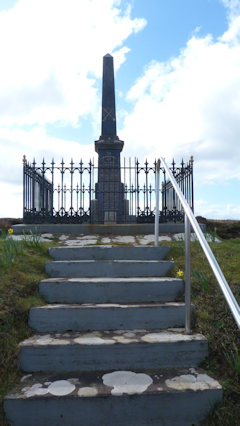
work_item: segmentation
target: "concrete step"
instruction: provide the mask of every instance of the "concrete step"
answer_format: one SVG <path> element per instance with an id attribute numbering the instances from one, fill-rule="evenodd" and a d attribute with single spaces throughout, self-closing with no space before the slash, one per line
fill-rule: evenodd
<path id="1" fill-rule="evenodd" d="M 20 366 L 23 371 L 28 372 L 46 371 L 49 372 L 85 371 L 117 369 L 136 369 L 180 367 L 193 367 L 198 365 L 208 354 L 208 346 L 206 338 L 200 334 L 185 335 L 183 329 L 170 329 L 166 330 L 120 330 L 109 331 L 81 333 L 72 332 L 59 334 L 55 333 L 44 335 L 36 335 L 29 338 L 20 344 Z"/>
<path id="2" fill-rule="evenodd" d="M 222 399 L 222 389 L 218 382 L 206 375 L 204 371 L 191 369 L 172 369 L 120 371 L 81 373 L 70 373 L 47 375 L 27 375 L 5 399 L 4 406 L 9 423 L 13 426 L 61 426 L 97 426 L 183 426 L 198 425 L 206 416 L 216 403 Z"/>
<path id="3" fill-rule="evenodd" d="M 74 261 L 52 261 L 46 263 L 46 272 L 53 277 L 67 277 L 78 278 L 87 277 L 91 278 L 96 277 L 151 277 L 166 276 L 172 267 L 174 262 L 170 261 L 162 261 L 122 260 L 97 261 L 91 260 L 76 260 Z"/>
<path id="4" fill-rule="evenodd" d="M 64 278 L 53 278 L 42 280 L 39 287 L 40 294 L 50 303 L 116 303 L 149 302 L 166 302 L 175 301 L 184 290 L 184 284 L 182 280 L 173 278 L 154 277 L 150 278 L 138 277 L 140 278 L 72 278 L 68 279 Z"/>
<path id="5" fill-rule="evenodd" d="M 71 330 L 74 331 L 92 331 L 126 329 L 153 329 L 177 327 L 183 327 L 185 316 L 185 303 L 162 303 L 135 304 L 108 304 L 60 305 L 49 305 L 31 308 L 29 316 L 29 326 L 40 332 L 63 331 Z"/>
<path id="6" fill-rule="evenodd" d="M 79 224 L 81 223 L 73 224 L 52 224 L 25 224 L 13 225 L 14 234 L 30 233 L 31 232 L 41 234 L 45 233 L 75 235 L 95 235 L 110 236 L 114 235 L 118 236 L 139 235 L 149 234 L 154 235 L 154 223 L 123 224 Z M 159 223 L 159 235 L 171 233 L 184 233 L 184 223 L 166 222 L 168 223 Z M 201 224 L 202 230 L 206 230 L 206 225 Z"/>
<path id="7" fill-rule="evenodd" d="M 55 247 L 49 249 L 49 253 L 53 259 L 58 260 L 90 260 L 88 259 L 97 260 L 161 260 L 165 258 L 168 253 L 170 249 L 169 247 L 148 247 L 118 246 L 106 246 L 102 246 L 76 247 Z"/>

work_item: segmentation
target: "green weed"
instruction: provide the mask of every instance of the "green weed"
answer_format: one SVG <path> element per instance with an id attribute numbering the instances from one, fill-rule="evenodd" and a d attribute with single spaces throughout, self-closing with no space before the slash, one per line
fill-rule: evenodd
<path id="1" fill-rule="evenodd" d="M 5 240 L 7 236 L 7 233 L 1 229 L 0 230 L 0 240 Z"/>
<path id="2" fill-rule="evenodd" d="M 226 346 L 227 345 L 223 344 L 222 345 L 224 349 L 223 352 L 225 357 L 228 364 L 235 374 L 239 376 L 240 378 L 240 354 L 238 349 L 235 343 L 233 343 L 233 349 L 229 352 L 228 350 L 227 352 Z"/>
<path id="3" fill-rule="evenodd" d="M 40 243 L 41 235 L 37 232 L 37 228 L 35 226 L 35 230 L 33 233 L 31 229 L 29 233 L 30 234 L 25 234 L 24 230 L 22 233 L 23 237 L 23 240 L 26 246 L 29 246 L 38 247 Z"/>
<path id="4" fill-rule="evenodd" d="M 35 232 L 30 231 L 30 235 L 26 235 L 23 230 L 23 238 L 20 240 L 16 240 L 12 238 L 13 230 L 10 228 L 7 233 L 1 230 L 0 233 L 0 241 L 2 241 L 0 255 L 0 266 L 7 267 L 13 264 L 15 260 L 17 255 L 23 254 L 25 247 L 40 247 L 40 241 L 41 235 L 37 233 L 37 229 Z"/>
<path id="5" fill-rule="evenodd" d="M 203 271 L 199 271 L 193 270 L 192 273 L 193 276 L 196 280 L 201 286 L 204 291 L 208 291 L 209 289 L 209 285 L 206 273 Z"/>
<path id="6" fill-rule="evenodd" d="M 98 236 L 96 243 L 96 245 L 101 245 L 102 238 L 101 234 L 100 236 Z"/>
<path id="7" fill-rule="evenodd" d="M 204 234 L 206 239 L 208 237 L 210 240 L 210 242 L 215 242 L 218 237 L 217 234 L 217 229 L 215 226 L 214 229 L 210 229 L 206 232 Z"/>
<path id="8" fill-rule="evenodd" d="M 22 241 L 16 241 L 11 238 L 13 237 L 8 237 L 2 241 L 2 244 L 0 256 L 0 265 L 5 267 L 8 266 L 12 265 L 15 260 L 16 256 L 23 253 L 24 247 Z"/>

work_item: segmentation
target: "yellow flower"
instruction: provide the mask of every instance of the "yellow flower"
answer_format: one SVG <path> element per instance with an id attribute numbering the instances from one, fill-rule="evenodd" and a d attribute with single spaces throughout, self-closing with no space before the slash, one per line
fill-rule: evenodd
<path id="1" fill-rule="evenodd" d="M 8 233 L 9 235 L 13 234 L 13 229 L 11 228 L 8 229 Z"/>
<path id="2" fill-rule="evenodd" d="M 179 270 L 177 271 L 177 275 L 179 278 L 183 278 L 184 274 L 185 273 L 181 270 Z"/>

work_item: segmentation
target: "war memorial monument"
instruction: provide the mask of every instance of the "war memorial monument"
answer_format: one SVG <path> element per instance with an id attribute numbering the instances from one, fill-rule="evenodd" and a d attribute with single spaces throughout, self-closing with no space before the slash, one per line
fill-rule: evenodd
<path id="1" fill-rule="evenodd" d="M 69 165 L 63 158 L 60 164 L 56 164 L 53 159 L 50 164 L 46 164 L 44 158 L 41 164 L 36 164 L 35 160 L 30 164 L 24 155 L 23 166 L 23 216 L 24 224 L 109 224 L 153 224 L 155 217 L 155 202 L 156 198 L 155 177 L 157 161 L 150 163 L 146 160 L 141 164 L 137 157 L 126 159 L 120 157 L 125 143 L 117 136 L 113 57 L 107 53 L 103 58 L 102 103 L 101 136 L 95 142 L 95 150 L 98 155 L 98 164 L 94 165 L 94 159 L 90 159 L 87 163 L 80 158 L 80 162 L 74 163 L 72 159 Z M 161 205 L 159 216 L 159 223 L 174 223 L 183 221 L 182 209 L 171 184 L 167 179 L 164 168 L 161 168 Z M 190 206 L 194 210 L 193 177 L 193 162 L 192 158 L 187 163 L 182 162 L 178 167 L 173 159 L 171 169 L 177 181 L 180 185 Z"/>

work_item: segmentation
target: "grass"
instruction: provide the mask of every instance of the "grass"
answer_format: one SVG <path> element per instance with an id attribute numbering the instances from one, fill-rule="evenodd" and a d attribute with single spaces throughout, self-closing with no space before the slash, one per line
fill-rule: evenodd
<path id="1" fill-rule="evenodd" d="M 195 306 L 196 316 L 195 331 L 203 334 L 207 337 L 209 344 L 209 356 L 201 366 L 222 384 L 224 392 L 223 402 L 212 411 L 203 425 L 208 426 L 239 426 L 240 398 L 240 345 L 239 332 L 236 326 L 201 248 L 198 243 L 194 241 L 191 245 L 192 261 L 192 299 Z M 25 242 L 23 251 L 18 253 L 11 265 L 0 265 L 0 395 L 2 399 L 7 392 L 21 376 L 18 363 L 18 343 L 32 334 L 27 324 L 29 308 L 45 303 L 38 293 L 38 285 L 40 280 L 46 278 L 44 270 L 45 262 L 49 260 L 48 249 L 55 242 L 34 244 Z M 240 265 L 239 261 L 240 245 L 240 239 L 225 240 L 221 243 L 209 243 L 235 296 L 240 304 Z M 176 261 L 171 275 L 176 276 L 178 270 L 184 270 L 184 241 L 176 241 L 171 243 L 165 241 L 162 245 L 170 245 L 171 249 L 168 257 Z M 0 413 L 0 426 L 7 426 L 1 404 Z M 4 249 L 4 238 L 0 238 L 0 259 Z"/>
<path id="2" fill-rule="evenodd" d="M 8 424 L 5 419 L 2 404 L 3 397 L 12 386 L 21 376 L 18 363 L 18 343 L 31 335 L 31 331 L 27 325 L 29 309 L 33 306 L 41 305 L 45 303 L 38 292 L 39 280 L 46 278 L 44 267 L 46 261 L 49 260 L 48 251 L 50 244 L 42 243 L 37 245 L 25 242 L 23 249 L 14 259 L 11 264 L 3 263 L 0 266 L 0 396 L 1 400 L 0 415 L 0 425 L 4 426 Z M 6 239 L 0 238 L 0 260 L 5 252 L 5 247 Z"/>
<path id="3" fill-rule="evenodd" d="M 225 300 L 208 263 L 198 242 L 191 243 L 191 264 L 192 272 L 191 276 L 192 286 L 192 301 L 195 306 L 196 318 L 196 323 L 194 331 L 204 334 L 208 340 L 209 346 L 209 356 L 201 365 L 209 374 L 220 382 L 223 387 L 223 402 L 217 406 L 203 423 L 206 426 L 239 426 L 240 422 L 240 339 L 239 331 L 235 323 Z M 240 305 L 240 264 L 239 260 L 240 248 L 240 239 L 225 240 L 220 243 L 210 243 L 213 252 L 237 301 Z M 179 269 L 184 269 L 184 252 L 183 250 L 184 242 L 172 242 L 169 258 L 174 258 L 175 263 L 172 274 L 174 277 Z"/>

